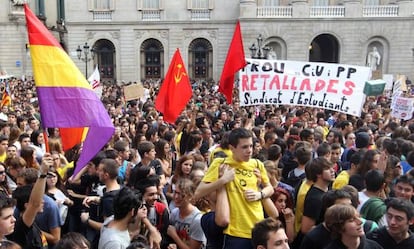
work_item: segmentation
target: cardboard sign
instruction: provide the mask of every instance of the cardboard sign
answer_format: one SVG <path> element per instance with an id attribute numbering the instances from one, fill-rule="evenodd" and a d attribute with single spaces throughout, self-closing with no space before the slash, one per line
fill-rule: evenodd
<path id="1" fill-rule="evenodd" d="M 129 85 L 124 87 L 124 96 L 126 101 L 128 101 L 138 99 L 144 96 L 144 89 L 142 84 L 140 83 L 136 84 Z"/>

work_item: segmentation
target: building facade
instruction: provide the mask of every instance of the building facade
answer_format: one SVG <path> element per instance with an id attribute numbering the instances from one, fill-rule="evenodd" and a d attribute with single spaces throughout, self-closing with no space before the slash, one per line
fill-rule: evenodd
<path id="1" fill-rule="evenodd" d="M 170 59 L 177 48 L 180 50 L 191 79 L 219 80 L 221 72 L 233 33 L 236 21 L 240 20 L 246 57 L 255 56 L 287 60 L 314 61 L 370 66 L 378 78 L 383 74 L 405 74 L 410 78 L 414 78 L 414 2 L 410 0 L 212 0 L 29 0 L 0 0 L 1 6 L 9 6 L 0 10 L 0 66 L 7 69 L 7 73 L 16 75 L 31 74 L 30 56 L 28 52 L 26 28 L 20 2 L 28 2 L 33 11 L 40 17 L 59 40 L 72 59 L 85 74 L 90 74 L 94 66 L 98 65 L 102 78 L 114 81 L 140 81 L 144 79 L 158 79 L 163 77 L 168 69 Z"/>

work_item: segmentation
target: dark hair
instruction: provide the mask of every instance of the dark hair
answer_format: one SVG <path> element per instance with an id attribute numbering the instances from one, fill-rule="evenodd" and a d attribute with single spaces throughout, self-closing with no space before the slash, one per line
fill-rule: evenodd
<path id="1" fill-rule="evenodd" d="M 85 244 L 89 249 L 90 247 L 90 243 L 82 234 L 75 232 L 69 232 L 67 233 L 62 235 L 62 236 L 58 243 L 56 244 L 54 248 L 57 249 L 73 249 L 84 248 Z"/>
<path id="2" fill-rule="evenodd" d="M 384 174 L 380 171 L 379 170 L 371 169 L 366 173 L 364 178 L 365 182 L 366 188 L 368 191 L 376 192 L 380 190 L 384 186 L 385 180 Z"/>
<path id="3" fill-rule="evenodd" d="M 317 148 L 316 152 L 318 157 L 322 157 L 328 155 L 331 151 L 332 148 L 331 147 L 327 142 L 324 142 L 320 144 Z"/>
<path id="4" fill-rule="evenodd" d="M 307 166 L 305 167 L 309 169 L 309 180 L 316 182 L 319 174 L 320 176 L 324 170 L 330 168 L 332 165 L 332 163 L 325 158 L 323 157 L 317 157 L 319 158 L 312 159 L 309 164 L 305 165 Z"/>
<path id="5" fill-rule="evenodd" d="M 399 183 L 409 184 L 414 190 L 414 178 L 411 177 L 407 175 L 402 175 L 398 177 L 395 182 L 394 186 Z"/>
<path id="6" fill-rule="evenodd" d="M 274 161 L 280 158 L 281 156 L 281 148 L 280 146 L 276 144 L 273 144 L 269 147 L 268 152 L 268 160 L 272 160 Z"/>
<path id="7" fill-rule="evenodd" d="M 252 230 L 252 241 L 254 248 L 257 248 L 257 246 L 261 245 L 266 247 L 267 243 L 267 241 L 269 238 L 269 232 L 276 232 L 280 229 L 284 229 L 282 222 L 273 218 L 269 217 L 255 224 L 254 228 Z"/>
<path id="8" fill-rule="evenodd" d="M 407 216 L 408 221 L 414 218 L 414 204 L 409 200 L 404 199 L 400 198 L 388 198 L 390 199 L 386 199 L 385 203 L 387 207 L 387 211 L 390 208 L 392 208 L 396 210 L 404 212 Z"/>
<path id="9" fill-rule="evenodd" d="M 330 190 L 323 195 L 322 200 L 322 207 L 321 214 L 325 214 L 326 210 L 330 207 L 334 205 L 337 200 L 342 199 L 349 199 L 352 203 L 352 199 L 351 194 L 344 190 L 340 189 L 336 190 Z"/>
<path id="10" fill-rule="evenodd" d="M 142 159 L 146 155 L 144 154 L 149 152 L 153 149 L 155 149 L 155 145 L 151 142 L 148 140 L 149 141 L 144 141 L 138 144 L 137 147 L 138 152 Z"/>
<path id="11" fill-rule="evenodd" d="M 130 211 L 134 209 L 137 210 L 141 206 L 142 202 L 142 197 L 140 192 L 136 190 L 131 189 L 127 187 L 124 187 L 119 190 L 119 192 L 115 197 L 113 201 L 113 208 L 114 218 L 115 220 L 119 220 L 125 218 Z"/>
<path id="12" fill-rule="evenodd" d="M 30 197 L 33 186 L 31 185 L 27 185 L 23 186 L 20 186 L 16 188 L 12 194 L 12 196 L 16 201 L 16 207 L 21 213 L 25 211 L 25 204 L 29 202 Z"/>
<path id="13" fill-rule="evenodd" d="M 233 147 L 237 147 L 238 144 L 240 139 L 243 139 L 252 138 L 252 133 L 248 130 L 244 128 L 236 128 L 231 131 L 229 137 L 229 144 L 233 146 Z"/>
<path id="14" fill-rule="evenodd" d="M 0 215 L 2 215 L 2 210 L 6 208 L 13 208 L 16 204 L 16 200 L 7 196 L 5 193 L 0 192 Z"/>

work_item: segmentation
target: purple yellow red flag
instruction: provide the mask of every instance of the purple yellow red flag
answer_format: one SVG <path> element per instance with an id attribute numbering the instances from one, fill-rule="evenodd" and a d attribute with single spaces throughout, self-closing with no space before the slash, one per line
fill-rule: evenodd
<path id="1" fill-rule="evenodd" d="M 228 104 L 232 104 L 232 99 L 234 84 L 234 76 L 238 71 L 246 66 L 246 62 L 245 57 L 243 46 L 242 37 L 239 20 L 236 25 L 235 30 L 233 36 L 223 68 L 219 83 L 219 87 L 218 91 L 224 94 L 226 98 Z"/>
<path id="2" fill-rule="evenodd" d="M 68 142 L 62 135 L 62 144 L 83 142 L 81 152 L 75 168 L 75 174 L 81 170 L 104 146 L 110 139 L 114 131 L 114 127 L 108 114 L 102 103 L 92 89 L 88 82 L 67 54 L 62 48 L 59 43 L 43 24 L 25 4 L 24 6 L 32 61 L 35 84 L 38 96 L 42 123 L 43 128 L 58 128 L 67 135 L 73 132 L 76 138 Z M 86 132 L 85 136 L 79 135 Z"/>
<path id="3" fill-rule="evenodd" d="M 8 81 L 6 79 L 5 83 L 5 87 L 4 91 L 2 95 L 2 99 L 0 105 L 0 107 L 6 106 L 10 106 L 11 104 L 11 95 Z"/>
<path id="4" fill-rule="evenodd" d="M 192 96 L 192 90 L 188 75 L 183 62 L 179 49 L 177 49 L 171 61 L 168 71 L 162 84 L 156 99 L 155 104 L 156 109 L 163 114 L 163 119 L 169 123 L 174 123 L 189 101 Z"/>

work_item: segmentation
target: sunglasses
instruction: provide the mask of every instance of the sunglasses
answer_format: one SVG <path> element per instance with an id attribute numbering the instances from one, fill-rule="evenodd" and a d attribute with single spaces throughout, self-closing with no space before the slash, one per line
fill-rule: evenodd
<path id="1" fill-rule="evenodd" d="M 47 174 L 47 178 L 53 178 L 57 177 L 57 175 L 49 173 Z"/>
<path id="2" fill-rule="evenodd" d="M 6 173 L 6 171 L 0 171 L 0 175 L 2 175 Z"/>

